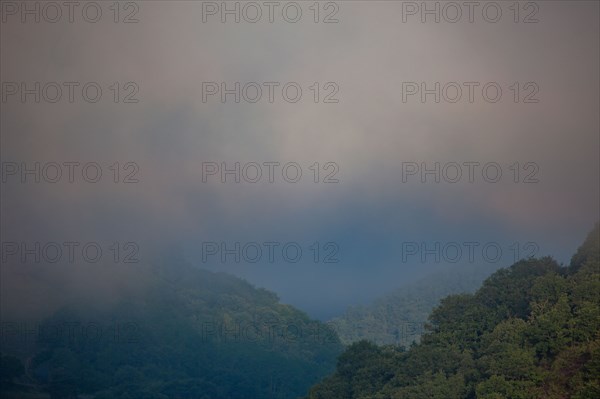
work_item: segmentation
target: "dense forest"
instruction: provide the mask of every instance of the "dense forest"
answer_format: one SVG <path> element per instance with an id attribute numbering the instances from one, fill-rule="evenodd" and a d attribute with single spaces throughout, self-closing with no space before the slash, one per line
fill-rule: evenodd
<path id="1" fill-rule="evenodd" d="M 466 293 L 474 292 L 480 286 L 484 279 L 493 273 L 499 266 L 493 263 L 485 263 L 484 265 L 476 264 L 457 265 L 447 269 L 439 270 L 413 283 L 407 284 L 366 306 L 352 306 L 344 314 L 329 321 L 344 344 L 349 345 L 364 339 L 380 345 L 397 345 L 408 346 L 413 342 L 418 342 L 430 313 L 439 303 L 441 299 L 451 294 Z"/>
<path id="2" fill-rule="evenodd" d="M 366 337 L 344 348 L 334 329 L 281 302 L 275 294 L 229 275 L 201 270 L 179 261 L 174 275 L 152 274 L 152 284 L 143 294 L 131 295 L 106 308 L 71 305 L 58 310 L 35 330 L 35 348 L 28 352 L 20 346 L 19 336 L 33 331 L 4 331 L 0 369 L 0 392 L 3 398 L 196 398 L 200 399 L 287 398 L 330 399 L 540 399 L 595 399 L 600 397 L 600 230 L 597 224 L 566 267 L 549 258 L 525 259 L 491 274 L 475 292 L 472 287 L 492 270 L 465 268 L 460 272 L 429 277 L 408 288 L 390 294 L 352 316 L 348 313 L 334 322 L 347 342 Z M 399 325 L 424 317 L 431 308 L 421 339 L 406 346 L 397 340 Z M 443 297 L 447 291 L 458 293 Z"/>
<path id="3" fill-rule="evenodd" d="M 36 329 L 36 352 L 26 359 L 5 353 L 0 360 L 2 398 L 162 398 L 226 399 L 235 398 L 296 398 L 305 394 L 310 387 L 335 369 L 335 360 L 343 348 L 335 334 L 326 326 L 289 305 L 281 304 L 273 292 L 255 288 L 245 281 L 223 273 L 214 273 L 180 265 L 183 275 L 174 284 L 157 277 L 151 289 L 142 296 L 127 298 L 109 309 L 70 306 L 57 312 Z M 2 347 L 9 350 L 19 345 L 19 335 L 12 334 L 14 339 L 4 339 Z M 61 326 L 60 333 L 56 334 L 56 326 Z"/>
<path id="4" fill-rule="evenodd" d="M 414 344 L 407 350 L 399 346 L 379 346 L 365 340 L 353 344 L 339 357 L 336 372 L 310 390 L 308 399 L 440 399 L 463 398 L 492 399 L 558 399 L 562 398 L 595 399 L 600 396 L 600 232 L 597 224 L 566 268 L 550 258 L 527 259 L 493 273 L 474 294 L 459 294 L 446 297 L 430 316 L 420 343 Z"/>

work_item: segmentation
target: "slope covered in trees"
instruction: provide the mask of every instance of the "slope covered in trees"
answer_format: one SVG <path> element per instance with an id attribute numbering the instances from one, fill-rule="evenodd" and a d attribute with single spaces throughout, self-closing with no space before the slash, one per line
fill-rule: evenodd
<path id="1" fill-rule="evenodd" d="M 329 324 L 333 327 L 344 344 L 349 345 L 364 339 L 380 345 L 399 345 L 408 346 L 413 342 L 418 342 L 420 336 L 424 331 L 423 327 L 430 313 L 440 302 L 444 297 L 453 294 L 474 292 L 484 280 L 498 268 L 496 264 L 488 263 L 484 266 L 470 264 L 453 267 L 449 270 L 439 271 L 413 283 L 404 286 L 366 306 L 357 306 L 351 307 L 341 316 L 330 320 Z"/>
<path id="2" fill-rule="evenodd" d="M 296 398 L 305 394 L 309 387 L 334 370 L 336 358 L 343 348 L 336 335 L 324 325 L 291 306 L 282 304 L 274 293 L 254 287 L 242 280 L 229 275 L 204 271 L 188 267 L 175 285 L 157 278 L 152 288 L 142 295 L 133 296 L 106 310 L 81 306 L 61 309 L 35 330 L 37 345 L 35 354 L 27 359 L 18 359 L 13 356 L 3 356 L 0 363 L 3 375 L 0 388 L 3 397 L 12 398 L 178 398 L 218 399 L 223 398 Z"/>
<path id="3" fill-rule="evenodd" d="M 447 296 L 430 315 L 427 334 L 407 351 L 397 346 L 378 346 L 367 341 L 361 341 L 352 345 L 339 357 L 336 372 L 311 389 L 308 398 L 313 399 L 441 399 L 464 398 L 493 399 L 557 399 L 561 398 L 592 399 L 600 397 L 600 259 L 599 228 L 597 224 L 567 267 L 562 267 L 550 258 L 523 260 L 506 269 L 499 270 L 486 280 L 476 293 Z"/>

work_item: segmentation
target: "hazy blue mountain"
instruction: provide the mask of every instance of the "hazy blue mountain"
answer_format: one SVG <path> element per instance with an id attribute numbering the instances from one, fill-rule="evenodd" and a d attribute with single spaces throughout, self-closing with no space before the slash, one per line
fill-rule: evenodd
<path id="1" fill-rule="evenodd" d="M 499 266 L 491 263 L 485 264 L 470 264 L 453 266 L 449 269 L 437 271 L 413 283 L 405 285 L 368 305 L 351 307 L 342 315 L 328 322 L 335 330 L 344 344 L 348 345 L 361 340 L 367 340 L 380 345 L 390 344 L 408 346 L 414 341 L 418 341 L 429 314 L 439 303 L 441 299 L 451 294 L 466 293 L 474 292 L 488 276 L 494 272 Z"/>
<path id="2" fill-rule="evenodd" d="M 2 397 L 23 398 L 28 391 L 34 397 L 71 398 L 80 397 L 99 398 L 295 398 L 305 394 L 308 388 L 334 369 L 336 357 L 343 349 L 337 336 L 322 323 L 289 305 L 281 304 L 274 293 L 254 287 L 245 281 L 227 274 L 210 272 L 179 264 L 176 271 L 154 274 L 149 288 L 141 295 L 132 295 L 107 308 L 95 308 L 83 305 L 65 307 L 40 324 L 35 354 L 28 359 L 18 359 L 12 356 L 3 356 Z"/>

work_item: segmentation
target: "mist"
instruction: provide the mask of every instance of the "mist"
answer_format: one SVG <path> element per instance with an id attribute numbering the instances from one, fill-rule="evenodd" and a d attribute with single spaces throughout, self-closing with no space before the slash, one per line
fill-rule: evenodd
<path id="1" fill-rule="evenodd" d="M 44 317 L 66 303 L 88 301 L 99 305 L 144 288 L 158 254 L 175 253 L 193 267 L 231 273 L 277 293 L 281 300 L 325 321 L 352 305 L 364 304 L 435 271 L 478 262 L 508 266 L 521 257 L 549 255 L 566 264 L 589 229 L 599 217 L 599 47 L 598 3 L 549 1 L 540 5 L 536 23 L 514 23 L 507 9 L 499 22 L 420 23 L 419 16 L 405 15 L 400 3 L 337 2 L 336 23 L 315 23 L 306 3 L 302 20 L 292 24 L 283 19 L 221 23 L 219 14 L 204 15 L 201 2 L 142 2 L 135 14 L 136 23 L 114 23 L 108 8 L 100 22 L 21 23 L 19 14 L 4 12 L 1 30 L 3 99 L 1 112 L 2 314 L 30 318 Z M 482 97 L 482 88 L 491 81 L 502 88 L 502 99 L 494 103 Z M 82 250 L 90 242 L 92 252 L 101 247 L 102 259 L 92 262 Z M 422 82 L 431 91 L 437 82 L 448 91 L 422 96 Z M 480 250 L 488 244 L 503 251 L 499 259 Z M 46 244 L 55 242 L 63 251 L 59 260 L 52 262 L 57 247 Z M 98 85 L 103 93 L 97 102 L 89 101 Z M 297 85 L 303 90 L 301 100 L 291 102 Z M 470 102 L 466 82 L 477 82 Z M 66 242 L 77 242 L 70 262 Z M 476 243 L 472 260 L 464 243 Z M 222 82 L 230 92 L 222 102 Z M 334 10 L 322 8 L 320 20 Z M 267 82 L 274 82 L 272 103 Z M 460 101 L 455 100 L 457 86 L 463 91 Z M 66 82 L 73 82 L 73 102 Z"/>

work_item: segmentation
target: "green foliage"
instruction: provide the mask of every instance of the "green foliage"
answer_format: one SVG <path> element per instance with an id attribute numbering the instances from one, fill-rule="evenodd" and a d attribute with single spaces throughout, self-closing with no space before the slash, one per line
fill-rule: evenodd
<path id="1" fill-rule="evenodd" d="M 586 264 L 595 265 L 596 273 L 600 267 L 600 223 L 597 223 L 591 233 L 589 233 L 584 242 L 578 249 L 576 253 L 571 260 L 570 269 L 573 274 Z"/>
<path id="2" fill-rule="evenodd" d="M 364 343 L 350 346 L 340 359 L 335 373 L 311 389 L 307 398 L 348 399 L 454 398 L 481 399 L 588 399 L 600 397 L 600 248 L 598 244 L 598 224 L 573 258 L 570 268 L 562 268 L 550 258 L 523 260 L 506 269 L 499 270 L 486 280 L 475 294 L 452 295 L 443 299 L 429 317 L 429 332 L 406 352 Z"/>
<path id="3" fill-rule="evenodd" d="M 8 356 L 0 355 L 0 382 L 10 382 L 24 374 L 24 367 L 21 361 L 17 358 L 12 356 Z"/>
<path id="4" fill-rule="evenodd" d="M 12 356 L 4 355 L 0 354 L 0 392 L 14 390 L 16 380 L 24 375 L 25 371 L 24 367 L 21 361 L 17 358 Z"/>
<path id="5" fill-rule="evenodd" d="M 340 397 L 365 397 L 376 392 L 384 387 L 387 382 L 392 378 L 395 365 L 393 361 L 396 351 L 389 347 L 379 347 L 367 341 L 363 340 L 353 344 L 338 358 L 336 373 L 323 384 L 317 386 L 311 390 L 310 398 L 326 399 Z"/>
<path id="6" fill-rule="evenodd" d="M 217 274 L 191 268 L 177 284 L 169 284 L 158 278 L 147 292 L 120 302 L 109 309 L 96 309 L 83 306 L 64 308 L 45 321 L 42 326 L 72 326 L 70 334 L 63 333 L 53 340 L 42 342 L 36 355 L 31 362 L 31 372 L 39 389 L 54 398 L 86 397 L 91 398 L 206 398 L 215 399 L 296 398 L 306 393 L 310 386 L 334 370 L 337 357 L 343 348 L 336 335 L 324 325 L 291 306 L 280 303 L 276 295 L 263 289 L 257 289 L 240 279 L 224 274 Z M 87 333 L 83 333 L 80 326 L 88 326 Z M 89 328 L 90 320 L 97 327 Z"/>
<path id="7" fill-rule="evenodd" d="M 394 399 L 436 399 L 459 398 L 464 396 L 466 392 L 466 388 L 463 374 L 457 374 L 448 376 L 442 371 L 435 373 L 427 372 L 419 379 L 417 384 L 402 388 L 396 391 L 391 397 Z"/>
<path id="8" fill-rule="evenodd" d="M 381 345 L 402 345 L 407 347 L 414 342 L 418 342 L 429 315 L 434 308 L 439 305 L 441 299 L 452 294 L 456 294 L 474 292 L 487 277 L 497 269 L 495 265 L 489 264 L 484 267 L 480 265 L 470 265 L 456 266 L 449 270 L 440 271 L 432 274 L 414 283 L 405 286 L 367 306 L 358 306 L 349 308 L 345 314 L 330 321 L 343 343 L 347 345 L 365 339 Z"/>

